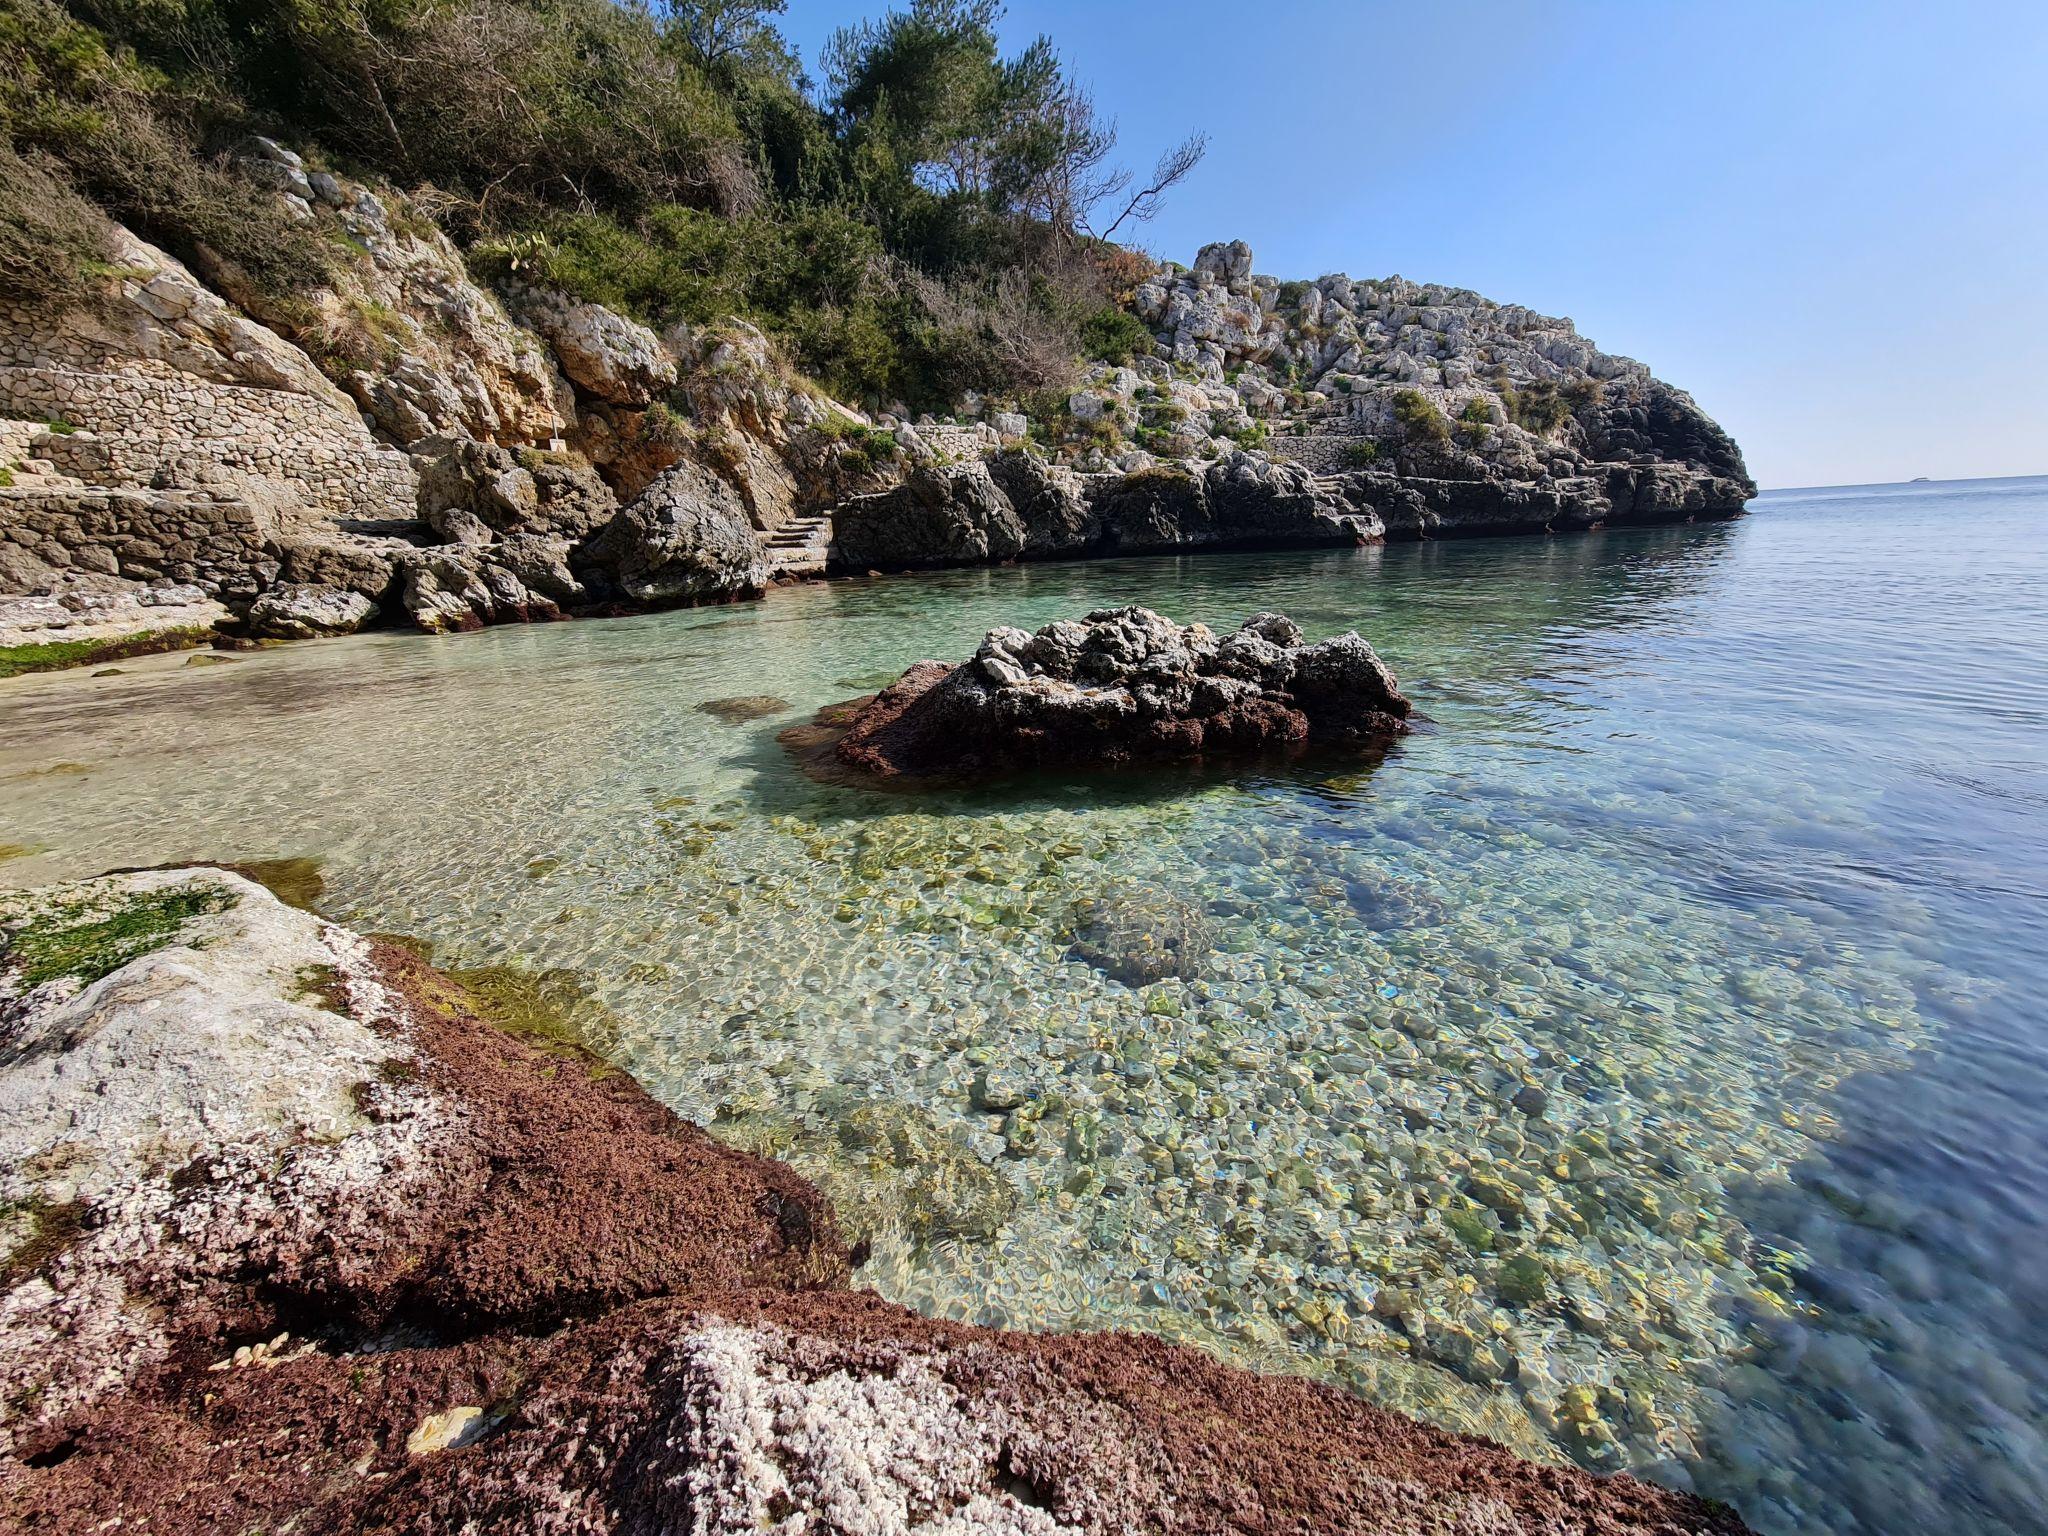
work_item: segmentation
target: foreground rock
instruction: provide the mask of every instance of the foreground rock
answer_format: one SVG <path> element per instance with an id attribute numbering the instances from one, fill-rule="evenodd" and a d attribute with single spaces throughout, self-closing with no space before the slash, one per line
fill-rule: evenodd
<path id="1" fill-rule="evenodd" d="M 0 1279 L 0 1450 L 96 1409 L 108 1392 L 179 1360 L 229 1354 L 237 1344 L 316 1329 L 331 1349 L 394 1331 L 457 1336 L 494 1325 L 543 1325 L 646 1296 L 747 1284 L 840 1281 L 846 1268 L 822 1200 L 788 1170 L 725 1150 L 618 1078 L 596 1080 L 482 1023 L 463 994 L 402 949 L 357 938 L 222 870 L 144 872 L 0 899 L 0 1204 L 8 1218 Z"/>
<path id="2" fill-rule="evenodd" d="M 929 1321 L 843 1286 L 848 1268 L 827 1207 L 793 1173 L 713 1144 L 621 1078 L 509 1037 L 478 1017 L 474 1000 L 405 949 L 348 934 L 224 870 L 137 873 L 4 898 L 0 923 L 0 1526 L 25 1530 L 514 1532 L 891 1533 L 1229 1532 L 1740 1533 L 1730 1513 L 1635 1481 L 1530 1464 L 1493 1445 L 1414 1424 L 1325 1386 L 1233 1370 L 1190 1351 L 1134 1336 L 1033 1337 Z"/>
<path id="3" fill-rule="evenodd" d="M 817 765 L 828 760 L 839 776 L 878 781 L 985 778 L 1038 768 L 1081 768 L 1294 750 L 1310 745 L 1381 746 L 1406 730 L 1411 708 L 1388 668 L 1355 632 L 1311 645 L 1285 615 L 1261 613 L 1221 639 L 1200 623 L 1183 627 L 1148 609 L 1128 607 L 1093 611 L 1079 622 L 1058 621 L 1032 634 L 1013 628 L 991 630 L 972 659 L 960 665 L 921 661 L 873 699 L 824 711 L 818 727 L 785 732 L 784 741 Z"/>

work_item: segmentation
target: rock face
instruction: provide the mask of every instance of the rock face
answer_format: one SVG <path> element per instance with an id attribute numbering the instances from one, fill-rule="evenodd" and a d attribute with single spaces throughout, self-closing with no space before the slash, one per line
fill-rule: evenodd
<path id="1" fill-rule="evenodd" d="M 280 192 L 289 216 L 316 227 L 347 255 L 338 260 L 331 284 L 285 312 L 229 269 L 212 275 L 244 310 L 324 356 L 330 374 L 382 436 L 403 447 L 431 434 L 454 433 L 509 443 L 546 443 L 576 419 L 572 394 L 543 341 L 510 319 L 501 303 L 471 278 L 460 251 L 406 197 L 323 172 L 308 172 L 300 156 L 268 139 L 253 136 L 242 145 L 235 162 L 250 179 Z"/>
<path id="2" fill-rule="evenodd" d="M 223 870 L 129 874 L 0 898 L 0 1526 L 23 1530 L 146 1529 L 167 1536 L 259 1529 L 625 1533 L 1052 1536 L 1062 1533 L 1429 1532 L 1741 1536 L 1729 1512 L 1636 1481 L 1526 1463 L 1499 1447 L 1419 1425 L 1328 1387 L 1231 1369 L 1186 1349 L 1131 1335 L 1028 1336 L 936 1322 L 851 1290 L 829 1207 L 787 1169 L 720 1147 L 616 1075 L 518 1041 L 479 1018 L 475 999 L 405 950 L 356 937 Z"/>
<path id="3" fill-rule="evenodd" d="M 663 605 L 757 595 L 769 577 L 765 551 L 730 483 L 700 466 L 683 462 L 663 473 L 631 504 L 619 512 L 593 542 L 592 557 L 613 567 L 620 592 L 637 603 Z"/>
<path id="4" fill-rule="evenodd" d="M 1181 550 L 1350 546 L 1378 539 L 1386 529 L 1369 507 L 1362 511 L 1335 486 L 1303 468 L 1235 450 L 1208 466 L 1159 465 L 1120 475 L 1083 476 L 1015 448 L 982 463 L 913 468 L 897 488 L 848 500 L 836 513 L 832 560 L 837 569 L 898 569 L 1009 560 L 1157 553 Z"/>
<path id="5" fill-rule="evenodd" d="M 107 230 L 110 271 L 95 302 L 58 317 L 0 305 L 0 597 L 36 599 L 47 640 L 80 657 L 98 642 L 149 644 L 156 591 L 197 587 L 210 609 L 189 627 L 294 639 L 401 621 L 431 632 L 757 595 L 771 580 L 824 573 L 1181 551 L 1303 547 L 1733 516 L 1753 489 L 1734 443 L 1682 392 L 1584 340 L 1570 323 L 1438 285 L 1325 277 L 1310 285 L 1259 276 L 1242 241 L 1205 246 L 1191 269 L 1158 267 L 1130 300 L 1155 340 L 1126 366 L 1097 366 L 1047 420 L 971 394 L 959 403 L 968 422 L 869 417 L 823 397 L 745 320 L 653 330 L 602 305 L 513 277 L 496 294 L 471 275 L 462 253 L 407 196 L 312 169 L 290 148 L 256 136 L 230 162 L 276 200 L 278 218 L 322 234 L 335 253 L 324 284 L 284 305 L 199 250 L 190 269 L 123 229 Z"/>
<path id="6" fill-rule="evenodd" d="M 677 362 L 654 332 L 596 303 L 580 302 L 555 290 L 522 287 L 514 291 L 514 303 L 522 318 L 550 344 L 569 378 L 579 388 L 607 404 L 644 407 L 677 383 Z"/>
<path id="7" fill-rule="evenodd" d="M 1392 278 L 1368 281 L 1337 274 L 1294 284 L 1255 274 L 1243 241 L 1204 246 L 1191 270 L 1165 266 L 1136 290 L 1132 310 L 1156 331 L 1157 353 L 1138 360 L 1139 391 L 1117 391 L 1114 370 L 1099 370 L 1095 393 L 1121 405 L 1138 437 L 1170 425 L 1205 441 L 1263 422 L 1271 453 L 1328 473 L 1379 463 L 1406 476 L 1440 480 L 1500 506 L 1503 487 L 1536 493 L 1515 505 L 1517 528 L 1541 528 L 1547 493 L 1555 490 L 1580 523 L 1626 517 L 1734 516 L 1755 490 L 1733 441 L 1681 391 L 1657 379 L 1639 361 L 1603 352 L 1577 333 L 1572 321 L 1489 300 L 1469 290 Z M 1644 470 L 1658 486 L 1646 498 L 1636 495 Z M 1627 486 L 1612 485 L 1617 470 L 1638 471 Z M 1409 531 L 1389 520 L 1389 536 Z"/>
<path id="8" fill-rule="evenodd" d="M 1073 768 L 1295 749 L 1312 744 L 1359 746 L 1383 744 L 1404 731 L 1411 708 L 1388 668 L 1355 632 L 1311 645 L 1284 615 L 1263 612 L 1221 639 L 1200 624 L 1183 627 L 1148 609 L 1130 607 L 1094 611 L 1078 622 L 1058 621 L 1032 634 L 1016 629 L 991 630 L 972 659 L 957 666 L 925 661 L 844 718 L 844 732 L 830 745 L 839 766 L 854 776 L 878 781 L 989 777 L 1034 768 Z"/>

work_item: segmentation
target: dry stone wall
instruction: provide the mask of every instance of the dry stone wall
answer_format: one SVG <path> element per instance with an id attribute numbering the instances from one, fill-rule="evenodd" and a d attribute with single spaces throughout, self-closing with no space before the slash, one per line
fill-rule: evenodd
<path id="1" fill-rule="evenodd" d="M 264 509 L 245 501 L 212 495 L 73 485 L 38 491 L 0 490 L 0 581 L 12 590 L 29 588 L 38 572 L 121 578 L 140 583 L 194 585 L 215 596 L 247 601 L 276 581 L 279 573 L 274 526 Z"/>
<path id="2" fill-rule="evenodd" d="M 65 424 L 81 432 L 39 437 L 36 452 L 63 473 L 96 485 L 179 484 L 195 462 L 262 477 L 294 492 L 310 508 L 336 516 L 372 521 L 408 520 L 414 516 L 415 475 L 405 455 L 377 445 L 357 419 L 335 411 L 322 400 L 296 393 L 217 384 L 204 380 L 86 372 L 46 366 L 0 368 L 0 416 Z"/>

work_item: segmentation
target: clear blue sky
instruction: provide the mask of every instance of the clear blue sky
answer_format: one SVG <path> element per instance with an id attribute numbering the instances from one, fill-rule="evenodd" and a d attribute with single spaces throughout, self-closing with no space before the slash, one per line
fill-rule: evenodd
<path id="1" fill-rule="evenodd" d="M 1689 392 L 1736 436 L 1765 487 L 2048 472 L 2048 0 L 1827 0 L 1611 0 L 1412 0 L 1123 3 L 1118 0 L 1011 0 L 1002 33 L 1012 48 L 1045 31 L 1121 128 L 1125 156 L 1139 168 L 1193 127 L 1211 135 L 1208 160 L 1140 239 L 1152 251 L 1186 261 L 1207 239 L 1246 238 L 1262 271 L 1293 278 L 1337 271 L 1448 282 L 1571 318 L 1603 348 L 1637 357 Z M 854 0 L 793 0 L 783 29 L 811 63 L 832 28 L 886 7 Z"/>

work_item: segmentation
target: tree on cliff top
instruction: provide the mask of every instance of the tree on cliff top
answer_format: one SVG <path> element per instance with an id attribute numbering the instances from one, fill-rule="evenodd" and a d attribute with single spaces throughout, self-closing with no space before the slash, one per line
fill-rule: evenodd
<path id="1" fill-rule="evenodd" d="M 1001 390 L 1055 384 L 1110 297 L 1088 221 L 1098 204 L 1116 205 L 1130 180 L 1113 167 L 1115 136 L 1044 37 L 1005 57 L 991 0 L 921 0 L 836 35 L 814 88 L 774 25 L 779 0 L 0 0 L 0 54 L 26 61 L 6 114 L 9 143 L 141 232 L 189 258 L 230 260 L 274 290 L 320 282 L 322 256 L 224 163 L 237 139 L 265 132 L 330 165 L 411 191 L 484 267 L 514 247 L 526 273 L 658 320 L 746 313 L 779 334 L 808 368 L 851 394 L 932 402 L 964 386 Z M 1169 186 L 1199 159 L 1199 139 L 1182 146 Z"/>

